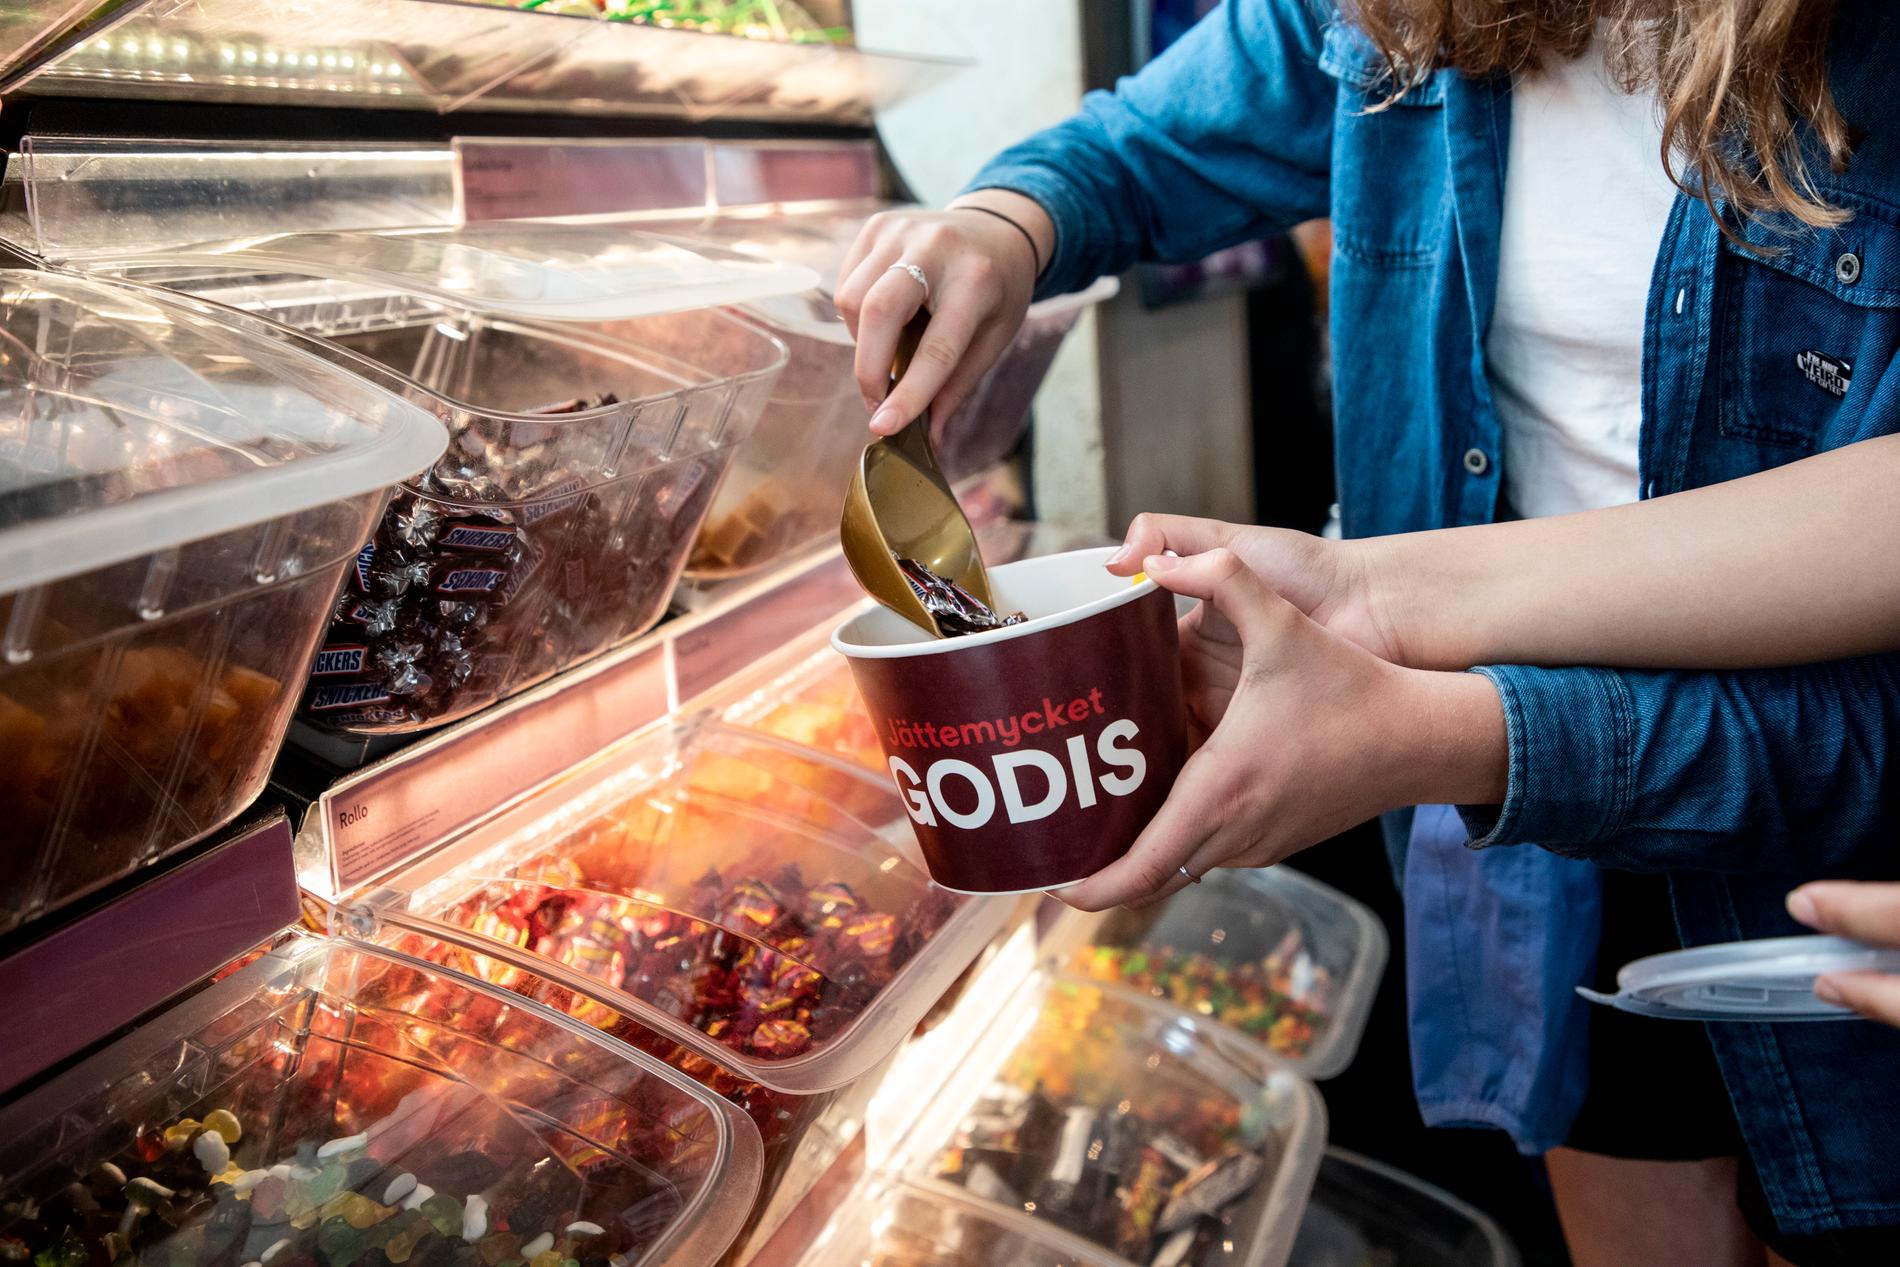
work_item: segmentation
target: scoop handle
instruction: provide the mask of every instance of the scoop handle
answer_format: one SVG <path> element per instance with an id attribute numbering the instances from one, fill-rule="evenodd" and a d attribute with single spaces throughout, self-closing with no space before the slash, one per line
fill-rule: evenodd
<path id="1" fill-rule="evenodd" d="M 891 375 L 891 383 L 894 387 L 905 374 L 915 356 L 930 319 L 930 313 L 921 307 L 901 330 L 897 341 Z"/>

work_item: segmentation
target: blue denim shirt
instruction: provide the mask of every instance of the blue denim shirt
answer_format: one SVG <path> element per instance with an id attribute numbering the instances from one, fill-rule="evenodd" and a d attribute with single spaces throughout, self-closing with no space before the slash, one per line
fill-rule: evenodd
<path id="1" fill-rule="evenodd" d="M 1382 63 L 1361 36 L 1306 0 L 1231 0 L 1139 74 L 1086 99 L 1078 116 L 998 156 L 972 185 L 1020 190 L 1050 210 L 1058 236 L 1040 294 L 1067 292 L 1143 258 L 1180 262 L 1309 218 L 1331 217 L 1335 244 L 1331 296 L 1338 479 L 1345 532 L 1358 536 L 1485 522 L 1498 513 L 1502 435 L 1482 351 L 1495 294 L 1510 85 L 1442 72 L 1380 111 Z M 1580 1094 L 1582 1015 L 1568 993 L 1590 971 L 1599 924 L 1596 865 L 1668 873 L 1684 944 L 1797 933 L 1781 902 L 1789 886 L 1810 876 L 1900 876 L 1891 739 L 1900 727 L 1900 659 L 1877 657 L 1784 670 L 1712 673 L 1499 666 L 1484 669 L 1502 696 L 1510 744 L 1506 802 L 1445 836 L 1445 814 L 1423 820 L 1404 874 L 1413 949 L 1414 1046 L 1422 1101 L 1435 1120 L 1500 1124 L 1540 1148 L 1563 1137 Z M 1900 14 L 1871 0 L 1848 0 L 1836 21 L 1835 91 L 1860 142 L 1847 171 L 1822 174 L 1824 191 L 1855 214 L 1837 231 L 1797 231 L 1790 221 L 1735 225 L 1763 254 L 1733 244 L 1699 201 L 1678 198 L 1655 260 L 1646 321 L 1640 467 L 1645 497 L 1747 474 L 1900 427 Z M 1718 1060 L 1774 1213 L 1789 1234 L 1900 1221 L 1900 1034 L 1863 1023 L 1711 1025 Z"/>

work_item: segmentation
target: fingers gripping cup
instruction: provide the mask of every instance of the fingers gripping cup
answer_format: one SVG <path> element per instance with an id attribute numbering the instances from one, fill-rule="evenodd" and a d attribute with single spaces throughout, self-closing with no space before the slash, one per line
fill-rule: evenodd
<path id="1" fill-rule="evenodd" d="M 847 656 L 934 881 L 953 891 L 984 894 L 1040 891 L 1075 883 L 1123 855 L 1161 806 L 1185 758 L 1185 724 L 1174 598 L 1151 581 L 1132 582 L 1106 573 L 1107 548 L 1022 560 L 989 571 L 998 611 L 1026 613 L 1026 622 L 963 637 L 937 639 L 888 609 L 876 608 L 848 620 L 833 633 L 833 646 Z"/>

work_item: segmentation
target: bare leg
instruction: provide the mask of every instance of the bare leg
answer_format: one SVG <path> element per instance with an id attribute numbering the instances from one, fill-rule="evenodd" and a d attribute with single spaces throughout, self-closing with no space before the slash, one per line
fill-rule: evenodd
<path id="1" fill-rule="evenodd" d="M 1558 1147 L 1545 1155 L 1562 1226 L 1575 1267 L 1765 1267 L 1764 1248 L 1746 1224 L 1735 1200 L 1737 1161 L 1726 1158 L 1691 1162 L 1627 1161 Z"/>

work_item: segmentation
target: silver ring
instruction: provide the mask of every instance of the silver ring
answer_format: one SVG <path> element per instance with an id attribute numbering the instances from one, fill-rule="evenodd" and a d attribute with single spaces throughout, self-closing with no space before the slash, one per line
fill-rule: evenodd
<path id="1" fill-rule="evenodd" d="M 899 262 L 888 267 L 887 271 L 899 271 L 905 273 L 923 288 L 923 304 L 928 305 L 930 299 L 931 287 L 926 275 L 920 266 L 910 263 Z"/>
<path id="2" fill-rule="evenodd" d="M 1197 884 L 1201 882 L 1202 877 L 1194 874 L 1183 864 L 1178 867 L 1180 874 L 1186 878 L 1192 883 Z"/>

